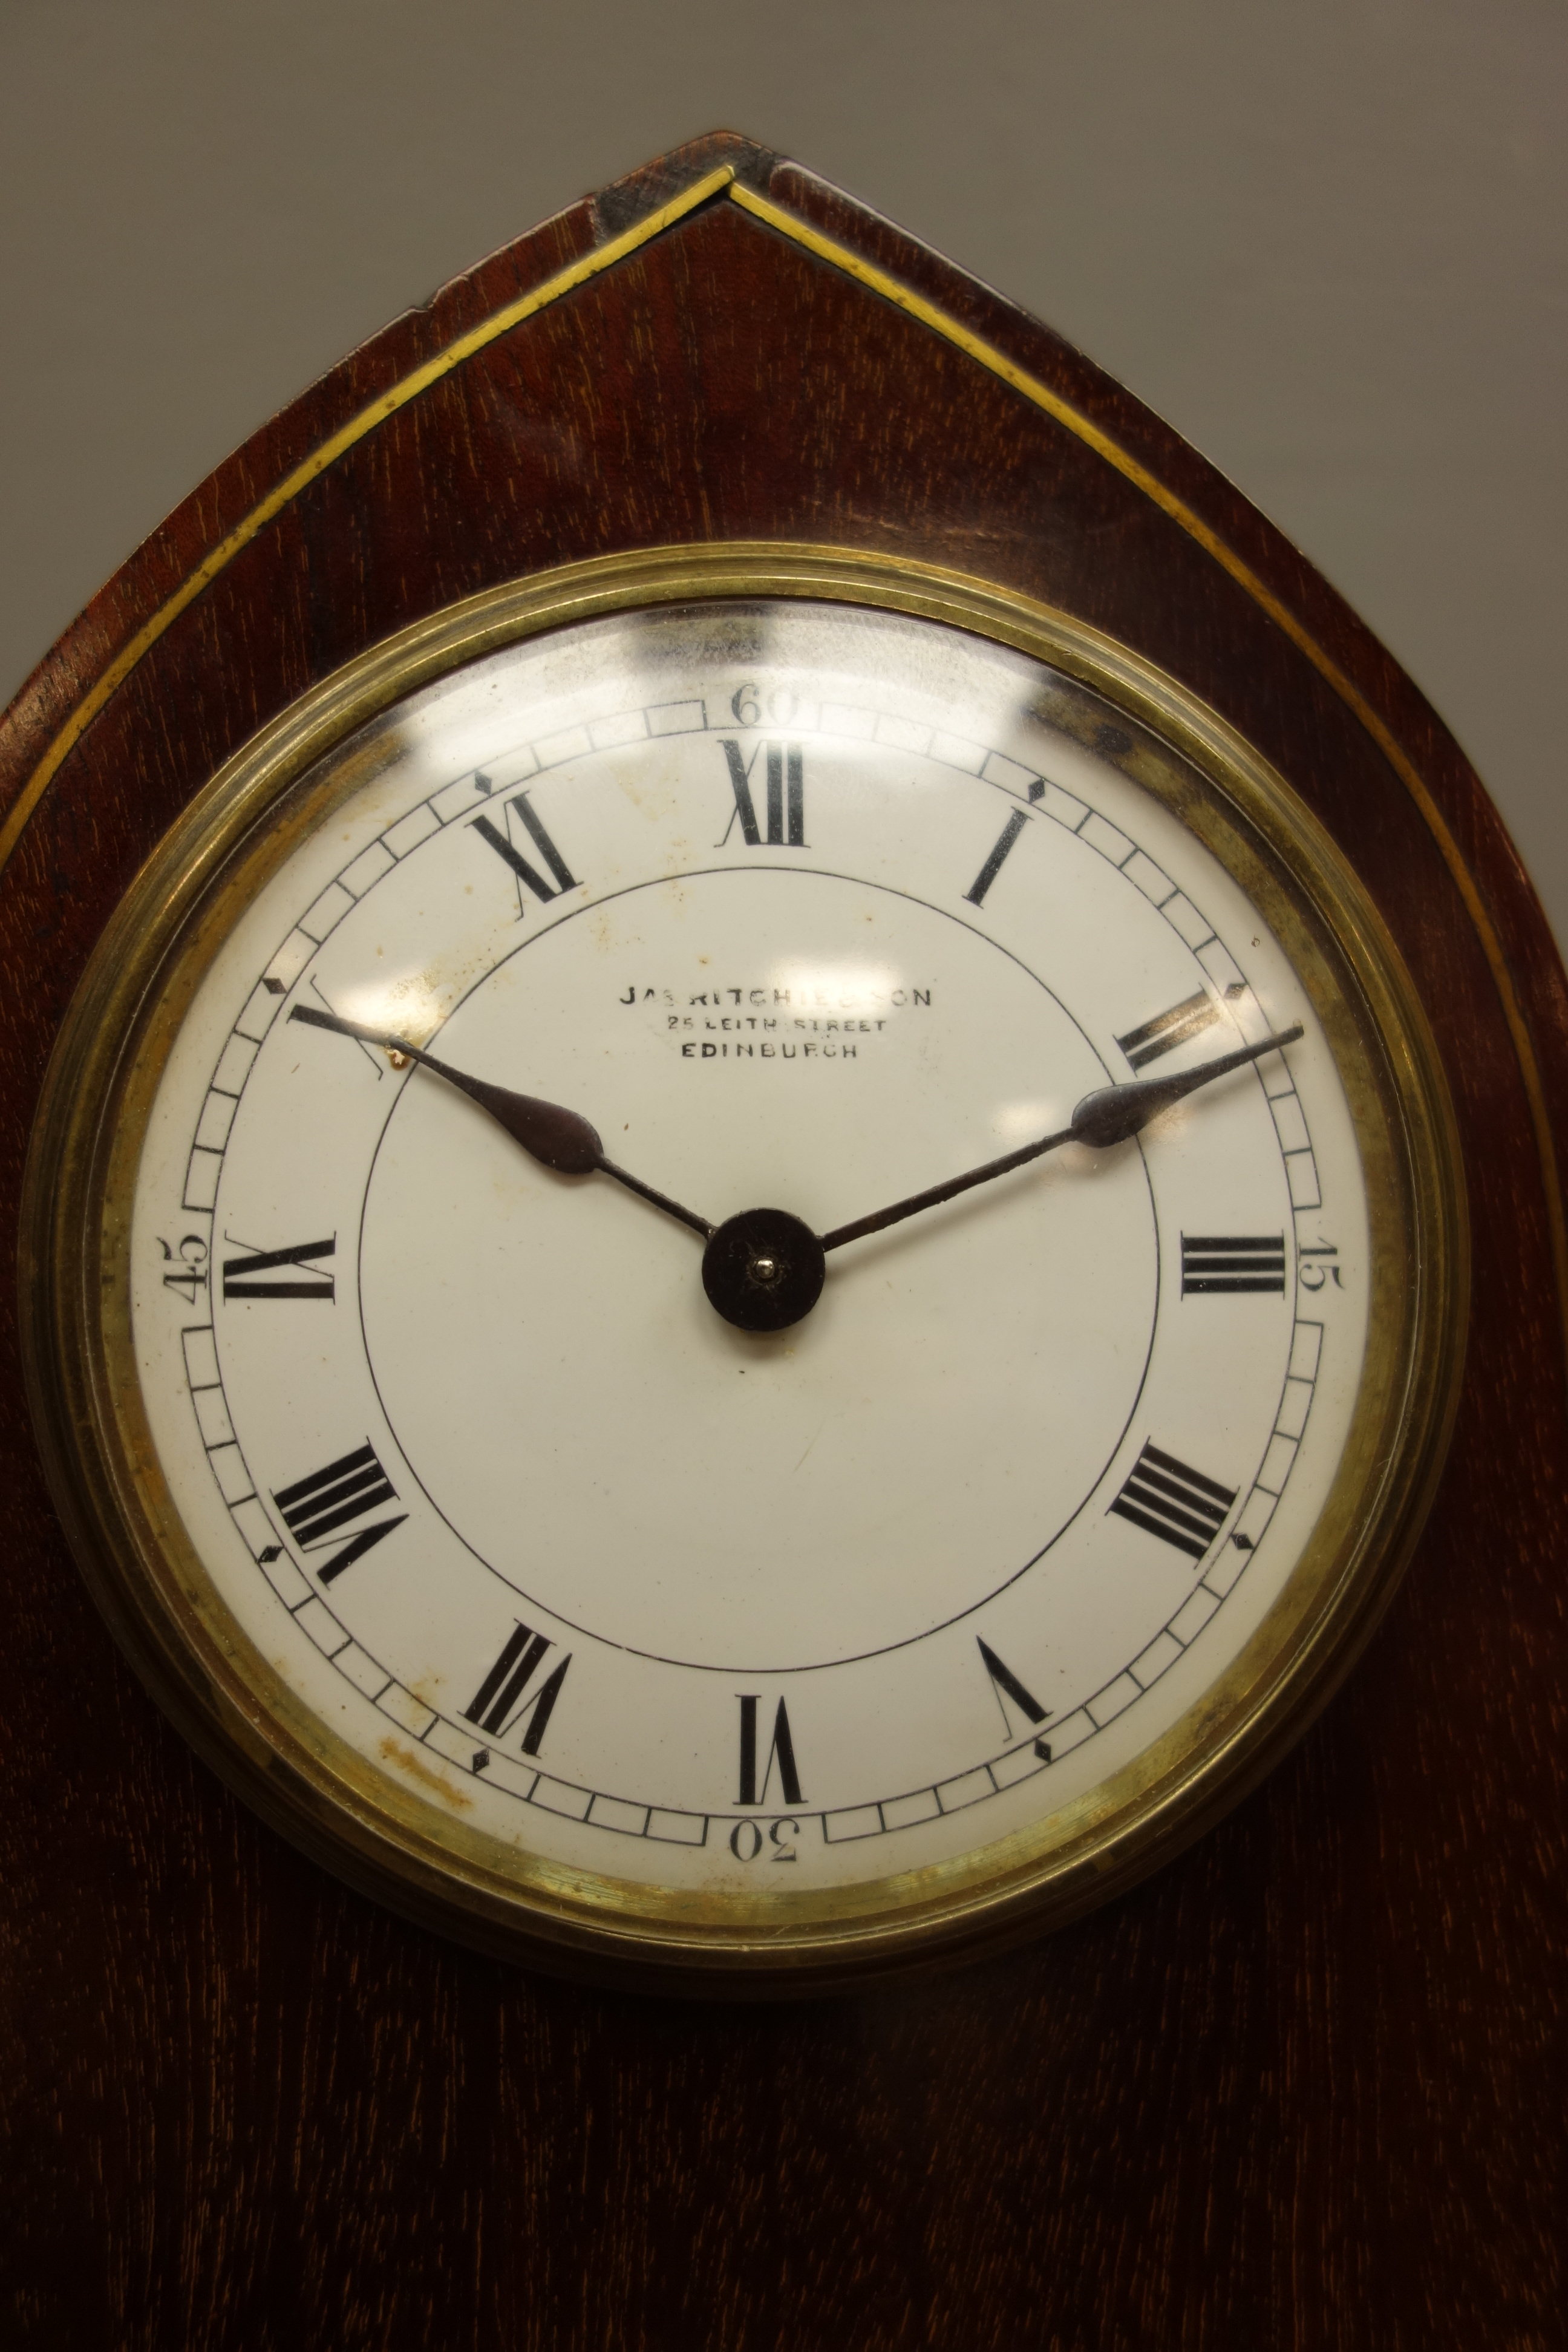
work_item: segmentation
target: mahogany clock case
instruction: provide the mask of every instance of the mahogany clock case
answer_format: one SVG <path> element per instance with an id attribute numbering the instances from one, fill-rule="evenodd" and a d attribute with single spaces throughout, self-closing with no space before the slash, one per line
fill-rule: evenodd
<path id="1" fill-rule="evenodd" d="M 1103 2140 L 1127 2098 L 1184 2125 L 1217 2179 L 1239 2179 L 1246 2132 L 1217 2089 L 1229 2023 L 1212 2000 L 1220 1965 L 1269 1975 L 1279 2034 L 1319 2053 L 1272 2088 L 1284 2236 L 1247 2252 L 1233 2286 L 1258 2328 L 1289 2307 L 1321 2309 L 1387 2133 L 1408 2147 L 1413 2210 L 1499 2216 L 1484 2251 L 1457 2226 L 1366 2270 L 1368 2325 L 1441 2289 L 1444 2311 L 1533 2314 L 1543 2169 L 1563 2137 L 1539 2066 L 1547 1955 L 1561 1945 L 1562 1783 L 1547 1740 L 1563 1528 L 1564 1224 L 1558 1175 L 1568 1091 L 1568 991 L 1543 918 L 1490 803 L 1435 713 L 1322 580 L 1197 454 L 1059 339 L 800 169 L 723 133 L 669 156 L 521 239 L 387 329 L 255 436 L 129 561 L 26 684 L 0 729 L 0 941 L 8 987 L 0 1062 L 5 1213 L 12 1220 L 43 1065 L 79 972 L 126 887 L 187 802 L 244 742 L 310 688 L 399 629 L 498 584 L 583 559 L 716 541 L 808 541 L 965 572 L 1074 616 L 1177 678 L 1281 771 L 1354 866 L 1408 967 L 1443 1057 L 1465 1152 L 1475 1267 L 1468 1375 L 1440 1496 L 1388 1627 L 1324 1721 L 1236 1818 L 1135 1894 L 1049 1941 L 932 1991 L 774 2019 L 786 2141 L 825 2067 L 874 2106 L 892 2046 L 901 2070 L 961 2052 L 972 2122 L 917 2103 L 914 2134 L 950 2188 L 961 2180 L 988 2096 L 1011 2116 L 1020 2076 L 1051 2082 L 972 2195 L 973 2228 L 1019 2258 L 945 2336 L 918 2338 L 873 2284 L 881 2221 L 848 2193 L 815 2274 L 819 2322 L 868 2342 L 1007 2342 L 1041 2286 L 1018 2205 L 1026 2178 Z M 438 2063 L 434 2021 L 502 2009 L 541 2055 L 518 2111 L 524 2130 L 556 2102 L 547 2021 L 593 2017 L 595 2066 L 624 2084 L 658 2073 L 637 2000 L 550 1990 L 390 1919 L 287 1850 L 187 1762 L 92 1619 L 45 1495 L 21 1393 L 12 1327 L 1 1409 L 11 1467 L 12 1696 L 7 1708 L 9 1998 L 24 2036 L 10 2098 L 41 2159 L 20 2195 L 40 2244 L 80 2197 L 109 2245 L 147 2248 L 166 2168 L 227 2200 L 256 2164 L 189 2116 L 156 2150 L 128 2138 L 104 2083 L 139 2101 L 137 1982 L 174 1984 L 183 2068 L 229 2078 L 225 2004 L 239 2001 L 260 2044 L 351 2031 L 342 1986 L 374 1964 L 416 2076 Z M 1215 2292 L 1168 2217 L 1142 2133 L 1100 2163 L 1104 2192 L 1198 2311 Z M 1141 2288 L 1087 2261 L 1100 2222 L 1087 2200 L 1067 2210 L 1083 2324 L 1119 2341 Z M 283 2090 L 263 2063 L 252 2146 L 324 2145 L 325 2078 Z M 682 2095 L 696 2115 L 731 2078 L 742 2023 L 679 2022 Z M 104 2264 L 59 2290 L 84 2323 L 146 2329 L 151 2308 Z M 298 2290 L 315 2315 L 364 2313 L 368 2255 L 345 2225 L 343 2277 Z M 1326 2170 L 1318 2152 L 1353 2082 L 1382 2116 Z M 774 2257 L 735 2250 L 714 2274 L 742 2310 Z M 616 2217 L 601 2165 L 589 2229 L 623 2248 L 654 2225 Z M 689 2147 L 676 2174 L 651 2164 L 667 2210 L 719 2159 Z M 355 2162 L 391 2161 L 398 2121 L 371 2105 Z M 940 2234 L 925 2257 L 950 2282 L 974 2262 L 974 2242 Z M 862 2164 L 849 2134 L 817 2159 L 848 2184 Z M 50 2080 L 65 2127 L 43 2162 L 40 2101 Z M 1173 2002 L 1195 2022 L 1181 2049 L 1157 2029 Z M 780 2121 L 736 2122 L 747 2162 Z M 553 2193 L 542 2176 L 519 2193 L 540 2221 Z M 177 2268 L 197 2294 L 211 2258 L 192 2249 Z M 1485 2011 L 1486 2047 L 1468 2046 L 1458 2021 Z M 502 2095 L 495 2079 L 470 2092 L 479 2121 Z M 456 2212 L 451 2180 L 427 2191 L 436 2215 Z M 794 2214 L 804 2182 L 787 2165 L 780 2193 Z M 256 1976 L 254 1920 L 275 1955 Z M 1077 2059 L 1052 2029 L 1071 2010 Z"/>

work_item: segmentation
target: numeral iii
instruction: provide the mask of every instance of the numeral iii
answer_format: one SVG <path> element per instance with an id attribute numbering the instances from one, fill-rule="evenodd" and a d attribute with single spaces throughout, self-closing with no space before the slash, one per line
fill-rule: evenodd
<path id="1" fill-rule="evenodd" d="M 1181 1234 L 1182 1295 L 1224 1293 L 1283 1293 L 1285 1286 L 1285 1248 L 1283 1234 L 1268 1236 L 1192 1235 Z"/>

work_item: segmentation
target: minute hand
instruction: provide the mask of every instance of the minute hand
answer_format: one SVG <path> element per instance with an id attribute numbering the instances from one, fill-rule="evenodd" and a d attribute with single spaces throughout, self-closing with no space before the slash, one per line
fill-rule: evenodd
<path id="1" fill-rule="evenodd" d="M 502 1087 L 463 1072 L 401 1037 L 310 1006 L 296 1005 L 290 1019 L 340 1034 L 400 1055 L 430 1070 L 471 1098 L 537 1160 L 559 1173 L 574 1176 L 603 1172 L 710 1240 L 714 1230 L 711 1223 L 611 1161 L 604 1153 L 599 1136 L 587 1119 L 567 1108 Z"/>
<path id="2" fill-rule="evenodd" d="M 1304 1033 L 1300 1024 L 1255 1044 L 1246 1045 L 1184 1072 L 1162 1078 L 1129 1082 L 1095 1090 L 1079 1101 L 1069 1126 L 954 1178 L 832 1231 L 821 1238 L 825 1252 L 883 1229 L 1038 1159 L 1070 1141 L 1102 1150 L 1126 1139 L 1182 1097 L 1216 1078 L 1298 1040 Z"/>

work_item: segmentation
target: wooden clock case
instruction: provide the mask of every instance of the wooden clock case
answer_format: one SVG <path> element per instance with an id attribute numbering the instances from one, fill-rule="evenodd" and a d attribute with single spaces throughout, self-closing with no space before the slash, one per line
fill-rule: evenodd
<path id="1" fill-rule="evenodd" d="M 1551 2342 L 1550 2214 L 1564 2134 L 1548 2062 L 1563 1922 L 1561 1703 L 1568 1243 L 1559 1177 L 1568 1123 L 1568 989 L 1543 917 L 1480 783 L 1421 695 L 1303 558 L 1180 438 L 1056 336 L 798 167 L 722 133 L 675 152 L 516 242 L 389 327 L 254 436 L 132 558 L 47 658 L 0 723 L 0 1188 L 12 1236 L 28 1130 L 50 1045 L 88 954 L 122 892 L 174 817 L 231 753 L 306 689 L 397 629 L 491 585 L 590 556 L 721 540 L 808 541 L 944 565 L 1052 604 L 1131 646 L 1203 698 L 1283 772 L 1353 862 L 1405 958 L 1442 1052 L 1464 1142 L 1474 1244 L 1468 1376 L 1444 1483 L 1410 1575 L 1371 1656 L 1302 1747 L 1220 1828 L 1143 1887 L 1047 1941 L 963 1976 L 808 2008 L 672 2005 L 544 1982 L 452 1947 L 342 1887 L 243 1811 L 164 1726 L 93 1614 L 49 1507 L 29 1429 L 8 1306 L 0 1396 L 8 1475 L 5 1852 L 11 2340 L 57 2344 L 947 2346 Z"/>

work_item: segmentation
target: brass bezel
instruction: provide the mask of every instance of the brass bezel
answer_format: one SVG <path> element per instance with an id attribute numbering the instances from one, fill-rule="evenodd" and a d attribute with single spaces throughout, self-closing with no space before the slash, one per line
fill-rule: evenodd
<path id="1" fill-rule="evenodd" d="M 1303 1731 L 1352 1664 L 1394 1593 L 1435 1489 L 1458 1397 L 1468 1297 L 1468 1236 L 1458 1139 L 1442 1069 L 1418 999 L 1380 916 L 1338 849 L 1286 782 L 1213 711 L 1141 656 L 1073 618 L 979 580 L 892 559 L 798 545 L 730 543 L 594 560 L 484 593 L 399 633 L 311 690 L 229 760 L 169 831 L 108 924 L 67 1015 L 47 1077 L 26 1173 L 20 1249 L 23 1349 L 29 1396 L 53 1496 L 94 1598 L 155 1699 L 240 1795 L 295 1843 L 392 1907 L 475 1946 L 553 1969 L 659 1990 L 763 1996 L 821 1991 L 991 1951 L 1079 1913 L 1155 1868 L 1236 1802 Z M 1371 1337 L 1349 1443 L 1315 1532 L 1281 1596 L 1226 1674 L 1163 1739 L 1063 1813 L 954 1861 L 807 1896 L 723 1904 L 513 1856 L 424 1795 L 373 1769 L 306 1713 L 217 1599 L 173 1507 L 146 1431 L 131 1346 L 125 1252 L 142 1125 L 172 1037 L 230 916 L 346 785 L 310 772 L 363 723 L 444 674 L 515 640 L 606 614 L 698 600 L 762 597 L 856 603 L 923 616 L 1016 647 L 1111 702 L 1141 730 L 1121 765 L 1177 811 L 1258 905 L 1292 957 L 1333 1048 L 1363 1153 L 1373 1231 Z M 1071 692 L 1057 695 L 1053 721 L 1074 726 Z"/>

